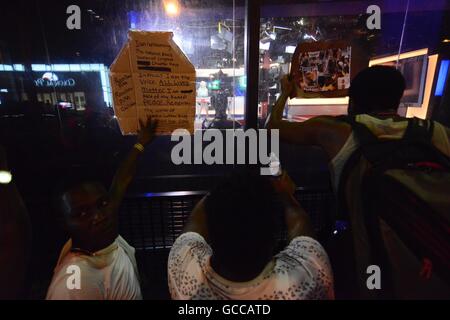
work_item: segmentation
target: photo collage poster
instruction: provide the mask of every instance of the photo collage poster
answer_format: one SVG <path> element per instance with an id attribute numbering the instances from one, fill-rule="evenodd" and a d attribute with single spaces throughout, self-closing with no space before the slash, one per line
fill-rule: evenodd
<path id="1" fill-rule="evenodd" d="M 342 97 L 347 95 L 351 80 L 353 71 L 352 64 L 352 46 L 348 43 L 341 41 L 337 42 L 325 42 L 303 43 L 298 46 L 292 58 L 291 70 L 291 74 L 298 87 L 297 97 L 313 98 L 316 97 Z"/>

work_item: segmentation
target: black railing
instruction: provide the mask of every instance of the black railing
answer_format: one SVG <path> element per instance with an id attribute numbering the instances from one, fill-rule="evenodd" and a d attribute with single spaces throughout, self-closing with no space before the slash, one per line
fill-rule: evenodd
<path id="1" fill-rule="evenodd" d="M 138 250 L 159 250 L 170 249 L 175 240 L 182 232 L 186 221 L 195 205 L 206 193 L 202 191 L 183 191 L 179 192 L 152 193 L 132 195 L 127 197 L 122 204 L 119 217 L 120 234 Z M 331 234 L 334 209 L 334 200 L 332 192 L 327 190 L 314 191 L 298 190 L 295 195 L 297 199 L 309 215 L 311 219 L 316 232 L 321 239 Z"/>
<path id="2" fill-rule="evenodd" d="M 130 244 L 136 248 L 136 256 L 140 272 L 142 293 L 146 299 L 170 299 L 167 284 L 167 260 L 170 249 L 176 239 L 180 235 L 189 216 L 196 203 L 205 195 L 207 191 L 187 191 L 183 192 L 150 193 L 129 195 L 124 200 L 119 214 L 120 224 L 120 233 Z M 331 235 L 334 210 L 334 199 L 331 190 L 306 190 L 298 189 L 295 195 L 305 210 L 310 216 L 314 227 L 320 240 L 324 240 Z M 286 233 L 282 232 L 280 236 L 279 249 L 282 249 Z"/>

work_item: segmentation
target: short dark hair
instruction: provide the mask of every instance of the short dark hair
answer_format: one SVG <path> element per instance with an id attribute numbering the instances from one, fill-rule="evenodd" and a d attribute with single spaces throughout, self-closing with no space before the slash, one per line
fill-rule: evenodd
<path id="1" fill-rule="evenodd" d="M 272 257 L 275 246 L 276 237 L 279 231 L 281 209 L 271 182 L 268 178 L 259 174 L 259 170 L 245 169 L 236 169 L 212 190 L 206 199 L 205 205 L 208 233 L 215 261 L 232 273 L 243 277 L 255 275 L 260 273 Z"/>
<path id="2" fill-rule="evenodd" d="M 348 113 L 353 115 L 397 109 L 399 105 L 405 89 L 405 81 L 403 76 L 395 67 L 376 65 L 365 69 L 356 75 L 352 81 L 349 90 L 350 103 Z"/>

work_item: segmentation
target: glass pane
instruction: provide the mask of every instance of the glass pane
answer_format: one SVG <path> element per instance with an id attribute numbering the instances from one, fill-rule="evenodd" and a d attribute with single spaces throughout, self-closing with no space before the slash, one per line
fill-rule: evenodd
<path id="1" fill-rule="evenodd" d="M 130 27 L 142 30 L 155 31 L 172 31 L 174 35 L 174 40 L 189 58 L 196 68 L 196 86 L 197 90 L 196 105 L 196 118 L 195 125 L 198 129 L 210 126 L 213 120 L 222 119 L 224 127 L 231 125 L 227 121 L 238 121 L 237 125 L 242 124 L 244 112 L 244 101 L 245 89 L 242 85 L 242 80 L 245 76 L 244 67 L 244 18 L 242 8 L 233 8 L 232 2 L 195 2 L 191 5 L 177 9 L 169 0 L 166 4 L 156 2 L 149 5 L 144 5 L 129 12 Z M 160 14 L 163 6 L 167 14 Z M 175 12 L 180 9 L 179 15 Z"/>
<path id="2" fill-rule="evenodd" d="M 275 2 L 266 0 L 261 10 L 259 108 L 259 116 L 262 123 L 281 92 L 280 79 L 291 72 L 291 62 L 301 71 L 299 77 L 309 81 L 309 90 L 314 93 L 321 92 L 320 97 L 308 96 L 289 99 L 283 116 L 293 121 L 303 121 L 317 115 L 338 115 L 346 113 L 348 99 L 344 93 L 335 97 L 329 97 L 334 90 L 347 89 L 351 80 L 362 67 L 367 66 L 371 60 L 416 50 L 435 47 L 439 42 L 439 35 L 442 26 L 445 1 L 428 2 L 422 1 L 373 1 L 369 4 L 365 1 L 329 1 L 320 3 L 307 1 L 300 3 L 288 1 Z M 414 83 L 417 93 L 409 95 L 412 104 L 417 104 L 423 89 L 418 83 Z M 304 46 L 309 43 L 310 49 L 294 57 L 296 46 Z M 333 49 L 328 52 L 320 47 L 319 43 L 328 43 Z M 404 32 L 403 27 L 407 6 L 411 2 Z M 339 48 L 338 41 L 344 41 L 350 45 Z M 380 20 L 375 18 L 378 8 L 380 13 Z M 296 65 L 293 60 L 300 59 Z M 398 60 L 392 57 L 394 63 Z M 407 113 L 404 108 L 401 113 Z"/>
<path id="3" fill-rule="evenodd" d="M 130 30 L 173 32 L 174 41 L 193 65 L 196 94 L 192 94 L 191 113 L 195 128 L 237 128 L 244 124 L 246 85 L 244 65 L 245 1 L 211 0 L 34 0 L 1 1 L 0 8 L 0 144 L 6 148 L 9 165 L 14 174 L 14 181 L 26 203 L 33 223 L 33 247 L 40 250 L 34 250 L 30 268 L 33 272 L 27 284 L 32 299 L 43 299 L 60 251 L 68 237 L 60 229 L 53 204 L 56 195 L 66 183 L 75 180 L 101 181 L 107 189 L 118 167 L 136 142 L 136 136 L 121 135 L 110 75 L 111 67 L 127 42 Z M 215 182 L 215 178 L 225 173 L 233 166 L 198 164 L 175 165 L 171 156 L 172 149 L 179 142 L 171 141 L 171 136 L 158 136 L 146 149 L 139 162 L 135 177 L 120 210 L 120 234 L 139 251 L 143 249 L 168 249 L 183 229 L 184 224 L 194 205 Z M 142 290 L 151 290 L 150 298 L 168 298 L 165 262 L 167 258 L 159 255 L 159 261 L 151 263 L 151 268 L 144 271 L 152 277 L 151 284 L 143 283 Z"/>
<path id="4" fill-rule="evenodd" d="M 1 5 L 2 30 L 11 30 L 0 34 L 0 104 L 21 110 L 24 100 L 53 128 L 52 135 L 42 139 L 67 148 L 63 156 L 68 158 L 67 163 L 85 166 L 98 166 L 107 178 L 120 157 L 134 138 L 122 136 L 114 109 L 114 102 L 109 69 L 126 43 L 129 30 L 156 31 L 169 31 L 173 33 L 173 39 L 194 66 L 196 95 L 191 107 L 195 112 L 191 119 L 196 129 L 215 128 L 240 128 L 244 123 L 246 80 L 244 65 L 244 49 L 245 13 L 243 1 L 202 1 L 157 0 L 149 1 L 119 0 L 81 1 L 76 2 L 41 0 L 30 4 L 9 2 Z M 148 165 L 143 168 L 146 175 L 155 176 L 202 173 L 221 169 L 209 168 L 205 172 L 197 166 L 176 166 L 169 160 L 173 144 L 168 137 L 159 137 L 151 147 L 154 151 Z M 20 24 L 13 20 L 23 11 L 27 12 Z M 76 25 L 79 8 L 80 26 Z M 46 127 L 42 126 L 37 129 L 44 132 Z M 3 107 L 3 111 L 8 114 L 7 107 Z"/>
<path id="5" fill-rule="evenodd" d="M 424 119 L 432 117 L 434 110 L 437 115 L 445 113 L 441 112 L 447 108 L 442 108 L 439 104 L 439 100 L 433 89 L 438 80 L 441 60 L 445 58 L 445 41 L 448 28 L 445 28 L 446 19 L 445 15 L 448 14 L 448 1 L 434 1 L 430 2 L 422 1 L 401 1 L 401 5 L 404 10 L 397 18 L 405 24 L 402 27 L 402 34 L 399 51 L 387 61 L 382 63 L 397 67 L 405 78 L 406 87 L 401 103 L 401 114 L 410 117 L 418 117 Z"/>

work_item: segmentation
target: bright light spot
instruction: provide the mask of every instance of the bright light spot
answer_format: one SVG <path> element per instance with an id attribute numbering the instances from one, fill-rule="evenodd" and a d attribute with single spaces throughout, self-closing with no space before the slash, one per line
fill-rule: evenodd
<path id="1" fill-rule="evenodd" d="M 0 184 L 9 184 L 11 181 L 12 180 L 12 176 L 10 172 L 8 171 L 0 171 Z"/>
<path id="2" fill-rule="evenodd" d="M 306 33 L 303 37 L 303 39 L 307 40 L 305 39 L 311 39 L 315 41 L 317 41 L 317 40 L 314 36 L 307 34 Z"/>
<path id="3" fill-rule="evenodd" d="M 176 33 L 173 37 L 174 42 L 179 46 L 182 47 L 182 40 Z"/>
<path id="4" fill-rule="evenodd" d="M 286 46 L 285 51 L 285 53 L 293 54 L 295 51 L 296 47 L 294 46 Z"/>
<path id="5" fill-rule="evenodd" d="M 266 51 L 270 49 L 271 42 L 270 44 L 270 42 L 264 43 L 260 42 L 259 47 L 260 45 L 260 50 L 266 50 Z"/>
<path id="6" fill-rule="evenodd" d="M 169 1 L 164 1 L 164 8 L 168 16 L 177 16 L 179 13 L 179 6 L 177 1 L 175 0 L 167 0 Z"/>
<path id="7" fill-rule="evenodd" d="M 338 232 L 337 230 L 333 230 L 335 231 L 332 233 L 336 235 Z"/>
<path id="8" fill-rule="evenodd" d="M 58 81 L 58 78 L 56 74 L 50 72 L 46 72 L 42 77 L 42 79 L 50 81 Z"/>

